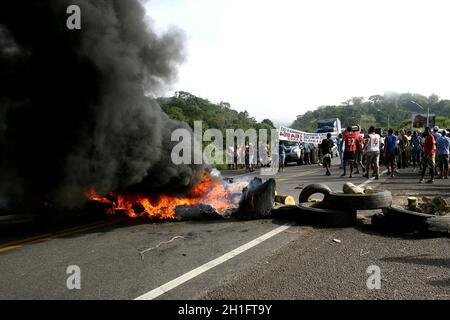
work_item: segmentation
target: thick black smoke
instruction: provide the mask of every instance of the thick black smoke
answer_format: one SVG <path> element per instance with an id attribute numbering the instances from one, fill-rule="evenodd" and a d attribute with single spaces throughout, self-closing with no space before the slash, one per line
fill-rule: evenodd
<path id="1" fill-rule="evenodd" d="M 95 187 L 99 193 L 123 190 L 132 188 L 149 192 L 168 187 L 188 186 L 198 174 L 198 168 L 191 166 L 174 166 L 170 158 L 170 135 L 173 130 L 185 125 L 169 119 L 151 96 L 156 96 L 176 75 L 176 66 L 183 61 L 184 34 L 175 29 L 159 37 L 144 21 L 145 10 L 137 0 L 41 0 L 32 1 L 7 0 L 0 3 L 0 201 L 14 209 L 37 208 L 48 202 L 60 208 L 77 206 L 83 203 L 87 188 Z M 66 27 L 67 7 L 74 4 L 81 8 L 81 30 L 70 30 Z"/>

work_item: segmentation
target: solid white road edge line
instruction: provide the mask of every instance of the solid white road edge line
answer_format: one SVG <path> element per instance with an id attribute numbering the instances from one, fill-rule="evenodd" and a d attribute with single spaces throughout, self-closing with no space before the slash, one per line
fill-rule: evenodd
<path id="1" fill-rule="evenodd" d="M 294 225 L 294 224 L 289 223 L 275 229 L 225 254 L 220 257 L 209 262 L 191 271 L 186 273 L 179 277 L 163 285 L 140 296 L 134 300 L 152 300 L 177 287 L 186 282 L 211 269 L 225 262 L 250 249 L 267 240 L 284 231 Z"/>

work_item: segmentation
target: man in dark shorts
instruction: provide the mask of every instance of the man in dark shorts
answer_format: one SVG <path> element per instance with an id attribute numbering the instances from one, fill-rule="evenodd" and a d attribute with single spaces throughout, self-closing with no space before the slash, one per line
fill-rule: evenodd
<path id="1" fill-rule="evenodd" d="M 429 166 L 430 172 L 431 178 L 426 183 L 434 183 L 435 170 L 436 148 L 436 143 L 435 136 L 431 133 L 430 128 L 426 127 L 424 134 L 425 142 L 424 140 L 423 154 L 424 152 L 423 163 L 422 174 L 419 183 L 423 183 L 424 181 L 426 171 Z"/>
<path id="2" fill-rule="evenodd" d="M 397 148 L 397 136 L 395 136 L 393 130 L 389 128 L 388 135 L 385 139 L 385 146 L 384 150 L 385 158 L 386 165 L 388 169 L 388 174 L 392 177 L 394 177 L 395 171 L 395 160 Z"/>
<path id="3" fill-rule="evenodd" d="M 348 163 L 350 166 L 350 178 L 352 178 L 354 162 L 355 162 L 356 144 L 356 134 L 353 132 L 351 127 L 348 127 L 346 132 L 343 138 L 344 144 L 344 172 L 341 176 L 343 177 L 346 176 L 346 169 Z"/>
<path id="4" fill-rule="evenodd" d="M 332 149 L 334 145 L 334 143 L 331 138 L 331 133 L 327 133 L 327 138 L 323 140 L 320 146 L 323 157 L 323 166 L 326 170 L 326 174 L 327 176 L 331 176 L 330 168 L 331 166 L 331 159 Z"/>

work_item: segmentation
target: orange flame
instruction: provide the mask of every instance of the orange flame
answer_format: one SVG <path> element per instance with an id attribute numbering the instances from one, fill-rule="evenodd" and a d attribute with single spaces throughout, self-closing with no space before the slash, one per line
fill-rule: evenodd
<path id="1" fill-rule="evenodd" d="M 87 192 L 87 196 L 90 200 L 112 205 L 107 214 L 115 214 L 119 211 L 124 211 L 129 217 L 134 218 L 145 216 L 152 219 L 157 219 L 168 220 L 175 219 L 175 209 L 179 206 L 193 206 L 204 203 L 211 206 L 218 212 L 232 205 L 230 194 L 222 183 L 219 178 L 213 177 L 208 174 L 204 174 L 202 181 L 198 184 L 188 193 L 186 197 L 179 197 L 163 195 L 156 198 L 148 196 L 142 195 L 123 194 L 111 193 L 107 197 L 99 195 L 93 188 Z"/>

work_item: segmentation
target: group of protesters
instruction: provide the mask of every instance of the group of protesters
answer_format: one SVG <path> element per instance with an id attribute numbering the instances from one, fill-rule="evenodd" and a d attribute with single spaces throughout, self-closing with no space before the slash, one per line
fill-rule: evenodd
<path id="1" fill-rule="evenodd" d="M 431 178 L 426 183 L 433 183 L 435 178 L 448 179 L 450 146 L 450 130 L 441 130 L 435 126 L 432 131 L 428 126 L 423 132 L 419 131 L 412 132 L 401 129 L 396 132 L 389 128 L 387 137 L 381 137 L 381 132 L 377 132 L 374 127 L 370 127 L 367 135 L 363 136 L 360 131 L 356 131 L 351 127 L 337 137 L 336 142 L 343 172 L 342 177 L 347 176 L 347 167 L 349 167 L 349 177 L 352 178 L 354 173 L 359 174 L 361 168 L 365 178 L 373 177 L 378 181 L 380 174 L 380 157 L 387 168 L 387 174 L 392 178 L 402 169 L 412 166 L 414 173 L 419 167 L 420 171 L 420 178 L 419 183 L 423 183 L 428 169 Z M 330 155 L 334 144 L 330 134 L 322 142 L 321 147 L 323 158 L 322 162 L 326 170 L 326 175 L 330 175 L 331 159 Z"/>
<path id="2" fill-rule="evenodd" d="M 262 166 L 268 166 L 270 163 L 270 154 L 269 145 L 265 142 L 261 144 L 261 150 L 259 150 L 255 147 L 253 143 L 249 143 L 244 146 L 236 146 L 238 145 L 228 147 L 227 154 L 227 162 L 229 170 L 238 169 L 245 169 L 246 172 L 254 172 L 259 163 Z"/>

